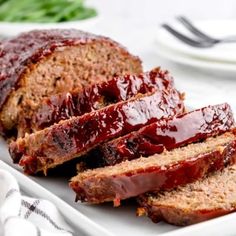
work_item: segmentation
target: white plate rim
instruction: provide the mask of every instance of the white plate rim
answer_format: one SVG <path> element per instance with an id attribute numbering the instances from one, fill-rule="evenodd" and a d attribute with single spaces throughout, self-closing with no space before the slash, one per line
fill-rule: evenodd
<path id="1" fill-rule="evenodd" d="M 165 47 L 160 45 L 156 45 L 155 49 L 156 53 L 157 54 L 162 57 L 178 64 L 180 64 L 198 68 L 207 70 L 211 70 L 215 72 L 219 71 L 223 72 L 232 73 L 236 73 L 236 65 L 220 63 L 221 62 L 214 62 L 199 60 L 195 58 L 182 55 L 181 53 L 174 52 Z"/>
<path id="2" fill-rule="evenodd" d="M 214 48 L 204 49 L 199 49 L 192 47 L 189 46 L 181 42 L 176 39 L 163 28 L 159 26 L 159 28 L 155 35 L 155 39 L 158 44 L 176 52 L 180 53 L 186 56 L 190 56 L 195 58 L 198 59 L 209 61 L 214 61 L 223 63 L 231 63 L 235 65 L 236 61 L 236 55 L 235 57 L 233 53 L 232 55 L 234 56 L 228 57 L 223 54 L 215 53 L 213 52 Z M 236 25 L 236 21 L 234 20 L 201 20 L 193 22 L 202 29 L 204 29 L 204 24 L 208 25 L 215 24 L 219 23 L 224 24 Z M 182 26 L 176 21 L 174 21 L 170 23 L 170 25 L 178 30 L 181 30 L 181 32 L 186 33 L 190 33 Z M 174 44 L 168 43 L 168 40 L 164 40 L 167 36 L 172 42 L 176 42 Z"/>

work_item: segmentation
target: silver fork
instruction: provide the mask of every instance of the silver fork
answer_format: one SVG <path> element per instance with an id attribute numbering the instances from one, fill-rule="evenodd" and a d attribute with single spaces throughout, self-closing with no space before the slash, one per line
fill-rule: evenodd
<path id="1" fill-rule="evenodd" d="M 215 38 L 209 35 L 208 35 L 195 26 L 192 22 L 185 17 L 184 16 L 180 16 L 176 18 L 178 19 L 178 21 L 184 25 L 195 37 L 196 38 L 191 38 L 178 31 L 169 25 L 167 24 L 163 24 L 162 27 L 164 28 L 170 33 L 178 39 L 183 42 L 191 46 L 201 48 L 208 48 L 212 47 L 217 44 L 222 43 L 236 43 L 236 35 L 224 37 L 225 38 Z"/>

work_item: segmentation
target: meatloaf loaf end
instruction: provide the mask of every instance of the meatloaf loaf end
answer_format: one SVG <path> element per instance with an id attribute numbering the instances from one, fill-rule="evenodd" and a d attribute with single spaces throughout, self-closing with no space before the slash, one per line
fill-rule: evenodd
<path id="1" fill-rule="evenodd" d="M 174 187 L 192 182 L 203 177 L 208 173 L 222 168 L 229 163 L 235 162 L 236 154 L 236 139 L 235 134 L 229 132 L 213 138 L 208 138 L 205 142 L 190 144 L 187 146 L 164 152 L 161 154 L 156 154 L 147 158 L 141 158 L 129 161 L 125 161 L 117 165 L 94 169 L 85 171 L 72 178 L 70 184 L 71 188 L 76 192 L 77 200 L 79 200 L 91 203 L 100 203 L 108 201 L 113 201 L 116 206 L 120 204 L 120 200 L 137 196 L 146 192 L 160 190 L 173 189 Z"/>
<path id="2" fill-rule="evenodd" d="M 116 103 L 120 101 L 124 101 L 129 99 L 139 93 L 143 94 L 157 90 L 163 90 L 173 86 L 173 79 L 168 71 L 164 71 L 159 68 L 156 68 L 148 72 L 138 75 L 128 75 L 116 77 L 107 81 L 89 86 L 81 91 L 75 91 L 53 95 L 43 101 L 33 116 L 32 122 L 33 130 L 36 131 L 47 127 L 62 120 L 68 119 L 73 116 L 80 116 L 86 113 L 97 110 L 110 104 Z"/>
<path id="3" fill-rule="evenodd" d="M 86 85 L 96 82 L 105 80 L 117 75 L 127 74 L 138 74 L 142 72 L 142 68 L 140 60 L 126 51 L 122 46 L 108 38 L 91 34 L 74 29 L 53 29 L 49 30 L 38 30 L 27 32 L 9 40 L 4 41 L 0 46 L 0 65 L 1 69 L 0 74 L 0 119 L 2 134 L 7 134 L 19 124 L 19 136 L 23 136 L 27 127 L 27 121 L 31 119 L 32 113 L 40 104 L 42 99 L 50 95 L 65 91 L 70 91 L 74 89 L 79 89 Z"/>
<path id="4" fill-rule="evenodd" d="M 165 149 L 169 150 L 195 142 L 197 142 L 210 137 L 218 135 L 230 130 L 235 124 L 232 111 L 229 105 L 227 103 L 218 105 L 205 107 L 179 116 L 169 120 L 163 119 L 146 126 L 137 131 L 131 133 L 100 145 L 89 153 L 85 160 L 86 166 L 89 168 L 93 168 L 105 166 L 114 165 L 123 161 L 135 159 L 141 156 L 147 157 L 154 154 L 163 152 Z"/>
<path id="5" fill-rule="evenodd" d="M 155 223 L 163 220 L 175 225 L 184 226 L 204 221 L 236 211 L 236 165 L 226 167 L 223 171 L 216 172 L 210 175 L 206 178 L 184 186 L 178 187 L 174 190 L 155 193 L 146 194 L 139 197 L 138 201 L 142 207 L 137 210 L 137 215 L 147 214 Z"/>
<path id="6" fill-rule="evenodd" d="M 26 174 L 34 173 L 43 170 L 45 174 L 47 169 L 63 163 L 86 153 L 93 148 L 101 143 L 141 128 L 143 125 L 148 124 L 163 118 L 169 118 L 184 112 L 184 106 L 181 94 L 176 90 L 172 88 L 168 91 L 157 91 L 143 95 L 138 94 L 137 96 L 127 101 L 123 101 L 106 107 L 96 111 L 84 114 L 83 116 L 75 117 L 60 122 L 49 127 L 31 134 L 12 142 L 9 147 L 11 156 L 15 163 L 18 163 L 24 167 Z"/>

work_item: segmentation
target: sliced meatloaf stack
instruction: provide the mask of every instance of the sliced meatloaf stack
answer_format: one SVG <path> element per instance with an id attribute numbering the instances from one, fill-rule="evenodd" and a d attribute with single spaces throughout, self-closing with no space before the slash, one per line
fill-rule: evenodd
<path id="1" fill-rule="evenodd" d="M 10 144 L 10 153 L 15 163 L 18 163 L 24 167 L 26 173 L 35 173 L 39 171 L 46 173 L 47 169 L 58 165 L 83 155 L 100 144 L 139 129 L 158 120 L 165 118 L 170 118 L 176 115 L 184 112 L 183 96 L 174 88 L 171 81 L 166 79 L 158 69 L 149 73 L 135 77 L 130 76 L 114 80 L 119 82 L 117 94 L 112 93 L 114 98 L 119 101 L 97 110 L 93 107 L 99 103 L 100 99 L 109 98 L 109 95 L 104 96 L 99 89 L 99 85 L 91 88 L 96 88 L 98 98 L 89 99 L 89 96 L 83 96 L 91 89 L 85 89 L 82 95 L 76 96 L 76 102 L 73 103 L 74 107 L 72 113 L 75 111 L 84 115 L 70 117 L 69 113 L 66 112 L 68 119 L 62 120 L 58 123 L 54 124 L 49 127 L 18 139 Z M 66 106 L 66 111 L 68 111 L 70 106 Z M 104 84 L 110 86 L 110 82 Z M 83 107 L 85 103 L 85 110 Z M 92 111 L 87 113 L 85 111 Z"/>
<path id="2" fill-rule="evenodd" d="M 236 139 L 235 134 L 231 132 L 227 132 L 218 136 L 209 138 L 202 142 L 190 144 L 184 147 L 177 148 L 170 151 L 165 151 L 160 154 L 155 154 L 146 158 L 142 157 L 135 160 L 125 161 L 117 165 L 89 170 L 79 173 L 76 177 L 72 178 L 70 185 L 73 188 L 77 195 L 77 199 L 93 203 L 99 203 L 107 201 L 113 201 L 115 205 L 119 205 L 120 200 L 137 196 L 140 194 L 151 191 L 171 189 L 179 185 L 188 183 L 203 177 L 210 172 L 221 169 L 226 165 L 235 162 L 236 146 Z"/>
<path id="3" fill-rule="evenodd" d="M 133 197 L 138 197 L 138 201 L 141 207 L 137 211 L 139 215 L 148 214 L 156 222 L 162 220 L 179 225 L 190 224 L 234 211 L 236 198 L 229 182 L 225 183 L 222 189 L 227 194 L 219 194 L 211 199 L 206 188 L 209 186 L 209 191 L 213 191 L 218 179 L 223 183 L 225 177 L 208 177 L 208 175 L 221 175 L 216 172 L 221 171 L 226 167 L 236 163 L 236 135 L 235 124 L 232 112 L 228 103 L 214 106 L 210 106 L 181 115 L 170 119 L 157 121 L 125 136 L 115 139 L 97 147 L 93 153 L 98 154 L 94 158 L 96 165 L 112 165 L 88 170 L 79 173 L 71 179 L 70 186 L 76 193 L 76 199 L 95 204 L 113 200 L 114 206 L 119 206 L 121 200 Z M 199 204 L 199 208 L 195 209 L 195 204 L 190 202 L 193 195 L 196 199 L 196 204 Z M 208 184 L 208 178 L 214 179 Z M 232 181 L 236 184 L 235 176 Z M 211 205 L 206 205 L 204 200 Z M 223 204 L 218 204 L 221 200 Z"/>
<path id="4" fill-rule="evenodd" d="M 109 79 L 117 75 L 132 74 L 138 74 L 142 72 L 142 68 L 140 60 L 136 57 L 131 55 L 119 44 L 108 38 L 87 33 L 73 29 L 67 30 L 61 30 L 53 29 L 51 30 L 37 30 L 21 34 L 17 37 L 3 42 L 0 46 L 0 112 L 1 133 L 5 135 L 9 135 L 13 133 L 19 137 L 24 136 L 25 132 L 30 132 L 32 114 L 44 98 L 57 93 L 77 89 L 79 90 L 85 86 L 92 83 Z"/>
<path id="5" fill-rule="evenodd" d="M 75 191 L 77 200 L 95 204 L 111 201 L 118 207 L 121 201 L 136 196 L 140 205 L 138 215 L 147 214 L 155 221 L 164 220 L 177 225 L 186 225 L 227 213 L 235 210 L 236 196 L 231 186 L 236 186 L 235 170 L 236 154 L 236 132 L 235 123 L 230 106 L 226 103 L 202 108 L 186 113 L 182 95 L 174 86 L 173 79 L 168 72 L 156 68 L 149 72 L 132 75 L 141 72 L 140 61 L 129 54 L 116 43 L 108 39 L 73 30 L 65 31 L 52 30 L 52 31 L 35 31 L 22 35 L 3 44 L 2 57 L 3 68 L 8 68 L 12 63 L 12 70 L 2 69 L 0 88 L 2 92 L 0 97 L 2 130 L 18 129 L 18 139 L 10 144 L 9 149 L 13 162 L 20 164 L 28 175 L 43 172 L 46 176 L 48 169 L 67 163 L 75 164 L 70 160 L 78 160 L 78 174 L 70 180 L 70 187 Z M 27 130 L 32 133 L 23 135 Z M 211 193 L 215 193 L 213 197 L 209 197 Z M 218 192 L 222 190 L 224 194 Z"/>

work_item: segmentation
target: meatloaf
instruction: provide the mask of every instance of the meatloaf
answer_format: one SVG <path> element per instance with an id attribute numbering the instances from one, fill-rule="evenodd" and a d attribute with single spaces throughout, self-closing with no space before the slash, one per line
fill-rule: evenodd
<path id="1" fill-rule="evenodd" d="M 18 163 L 24 167 L 26 174 L 35 173 L 42 170 L 46 173 L 47 169 L 63 163 L 86 153 L 97 145 L 111 139 L 128 133 L 138 129 L 144 125 L 149 124 L 157 120 L 164 118 L 172 117 L 177 114 L 184 113 L 184 107 L 181 94 L 176 90 L 172 88 L 170 90 L 158 91 L 143 95 L 139 95 L 129 100 L 110 105 L 97 111 L 91 112 L 78 117 L 73 117 L 67 120 L 62 121 L 49 127 L 18 139 L 10 144 L 9 148 L 11 156 L 15 163 Z"/>
<path id="2" fill-rule="evenodd" d="M 123 161 L 135 159 L 141 156 L 147 157 L 156 153 L 160 153 L 164 151 L 164 149 L 171 150 L 171 149 L 186 145 L 190 143 L 197 142 L 208 137 L 218 135 L 227 131 L 234 126 L 234 118 L 230 107 L 227 103 L 218 105 L 205 107 L 179 116 L 169 120 L 163 119 L 146 126 L 137 131 L 136 131 L 103 144 L 92 150 L 85 160 L 87 167 L 90 168 L 105 166 L 114 165 Z"/>
<path id="3" fill-rule="evenodd" d="M 143 94 L 157 90 L 167 89 L 173 85 L 173 79 L 167 71 L 163 71 L 158 68 L 156 68 L 148 72 L 138 75 L 128 75 L 116 77 L 110 80 L 87 87 L 81 91 L 76 91 L 57 94 L 45 99 L 36 112 L 33 117 L 33 127 L 34 131 L 42 129 L 60 121 L 67 119 L 73 116 L 79 116 L 92 111 L 97 110 L 110 104 L 119 102 L 120 101 L 125 101 L 139 93 Z"/>
<path id="4" fill-rule="evenodd" d="M 74 89 L 79 89 L 94 82 L 103 81 L 117 75 L 128 74 L 138 74 L 142 72 L 142 68 L 140 60 L 136 57 L 128 53 L 122 46 L 108 38 L 91 34 L 74 29 L 53 29 L 49 30 L 38 30 L 27 32 L 9 40 L 4 41 L 0 46 L 0 65 L 1 69 L 0 74 L 0 121 L 2 134 L 13 132 L 18 124 L 18 136 L 23 136 L 27 128 L 28 121 L 30 121 L 33 112 L 38 106 L 44 98 L 50 95 L 65 91 L 70 91 Z"/>
<path id="5" fill-rule="evenodd" d="M 221 171 L 211 174 L 206 178 L 184 186 L 178 187 L 174 190 L 147 194 L 139 197 L 138 201 L 142 207 L 137 210 L 138 215 L 147 214 L 155 222 L 162 220 L 166 221 L 169 223 L 182 226 L 196 223 L 236 211 L 236 165 L 228 167 Z"/>
<path id="6" fill-rule="evenodd" d="M 71 179 L 70 186 L 76 193 L 76 199 L 91 203 L 100 203 L 108 201 L 113 201 L 115 206 L 119 205 L 121 199 L 125 199 L 137 196 L 146 192 L 171 189 L 178 186 L 192 182 L 203 177 L 210 172 L 221 169 L 227 164 L 235 161 L 236 155 L 236 138 L 233 132 L 228 132 L 216 137 L 211 137 L 203 142 L 191 144 L 187 146 L 164 152 L 161 154 L 156 154 L 147 158 L 141 158 L 129 161 L 125 161 L 117 165 L 83 171 Z"/>

